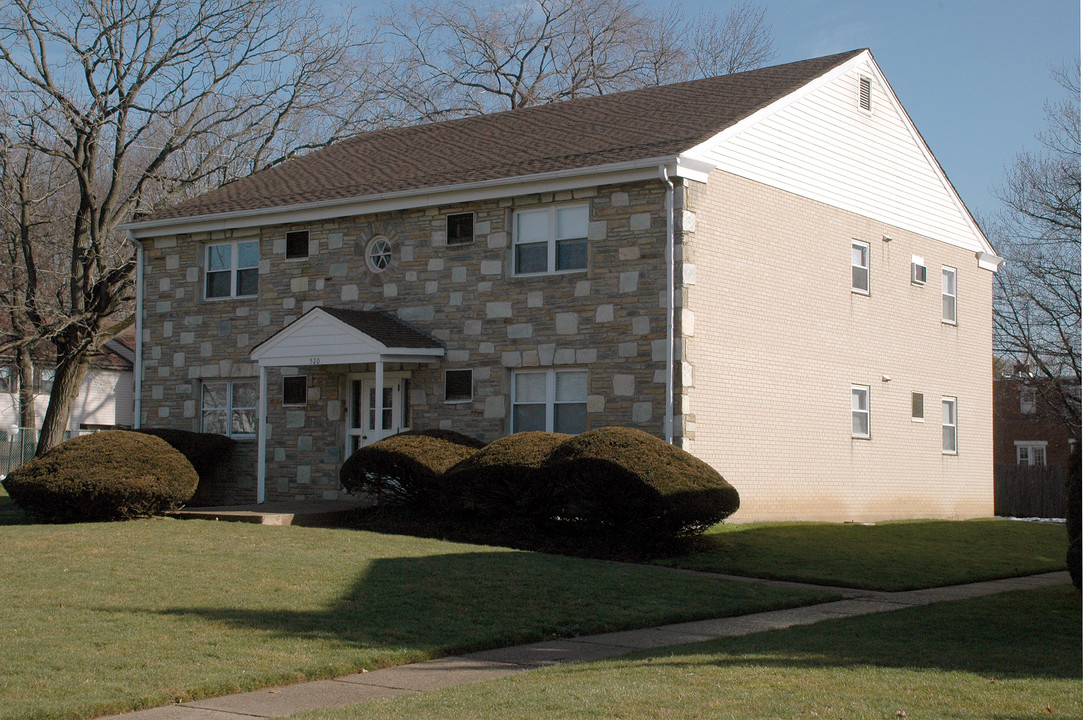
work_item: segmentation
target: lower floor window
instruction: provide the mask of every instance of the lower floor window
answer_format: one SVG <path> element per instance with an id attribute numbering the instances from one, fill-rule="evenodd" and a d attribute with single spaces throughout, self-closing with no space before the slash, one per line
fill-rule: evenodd
<path id="1" fill-rule="evenodd" d="M 865 439 L 870 437 L 870 423 L 869 390 L 868 386 L 852 386 L 851 393 L 852 437 Z"/>
<path id="2" fill-rule="evenodd" d="M 257 379 L 203 383 L 201 405 L 202 432 L 234 436 L 251 436 L 257 433 L 257 409 L 259 392 Z"/>
<path id="3" fill-rule="evenodd" d="M 1047 442 L 1017 442 L 1016 446 L 1017 456 L 1017 465 L 1024 466 L 1042 466 L 1046 465 L 1046 448 Z"/>
<path id="4" fill-rule="evenodd" d="M 957 415 L 956 400 L 953 398 L 942 398 L 942 422 L 943 452 L 946 454 L 954 454 L 958 452 L 957 443 Z"/>
<path id="5" fill-rule="evenodd" d="M 586 412 L 588 372 L 579 370 L 515 372 L 512 377 L 512 432 L 539 431 L 577 434 L 586 431 Z"/>

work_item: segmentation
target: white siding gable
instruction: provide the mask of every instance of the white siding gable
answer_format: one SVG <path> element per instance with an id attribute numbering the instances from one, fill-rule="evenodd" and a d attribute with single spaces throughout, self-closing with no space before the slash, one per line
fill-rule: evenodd
<path id="1" fill-rule="evenodd" d="M 991 246 L 980 232 L 868 53 L 863 54 L 817 81 L 687 153 L 714 162 L 718 169 L 979 253 L 993 253 Z M 871 112 L 859 108 L 860 78 L 871 80 Z"/>

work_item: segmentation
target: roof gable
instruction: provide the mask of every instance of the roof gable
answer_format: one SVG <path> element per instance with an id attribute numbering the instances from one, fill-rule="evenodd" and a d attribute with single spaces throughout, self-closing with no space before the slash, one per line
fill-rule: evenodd
<path id="1" fill-rule="evenodd" d="M 727 172 L 982 254 L 994 256 L 993 250 L 891 88 L 869 52 L 865 51 L 842 63 L 794 93 L 728 127 L 712 138 L 687 153 Z M 871 93 L 871 111 L 859 108 L 860 79 L 868 80 Z"/>
<path id="2" fill-rule="evenodd" d="M 250 357 L 262 366 L 297 366 L 363 363 L 382 361 L 424 361 L 444 355 L 444 348 L 439 342 L 385 313 L 378 311 L 364 311 L 318 307 L 312 309 L 255 348 Z"/>

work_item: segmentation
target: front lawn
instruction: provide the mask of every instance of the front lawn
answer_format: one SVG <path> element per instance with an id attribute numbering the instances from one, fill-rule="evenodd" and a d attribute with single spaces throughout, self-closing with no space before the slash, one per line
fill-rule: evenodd
<path id="1" fill-rule="evenodd" d="M 698 540 L 696 553 L 658 561 L 664 565 L 721 573 L 891 591 L 931 587 L 1064 570 L 1067 545 L 1066 528 L 1061 524 L 1023 522 L 1004 519 L 984 519 L 964 521 L 895 521 L 871 525 L 819 523 L 756 523 L 717 525 Z"/>
<path id="2" fill-rule="evenodd" d="M 0 527 L 0 629 L 0 719 L 11 720 L 87 717 L 308 679 L 328 677 L 475 649 L 803 604 L 819 596 L 672 572 L 662 569 L 367 532 L 160 519 L 122 523 L 63 525 L 13 525 Z"/>
<path id="3" fill-rule="evenodd" d="M 527 720 L 617 718 L 624 720 L 773 720 L 784 718 L 966 719 L 1082 718 L 1080 595 L 1069 585 L 845 619 L 633 655 L 607 661 L 553 667 L 499 680 L 335 710 L 316 711 L 296 716 L 297 720 L 449 720 L 504 719 Z"/>

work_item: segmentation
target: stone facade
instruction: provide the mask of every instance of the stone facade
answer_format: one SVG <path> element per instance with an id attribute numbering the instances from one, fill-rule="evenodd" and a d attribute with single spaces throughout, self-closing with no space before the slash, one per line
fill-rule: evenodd
<path id="1" fill-rule="evenodd" d="M 658 180 L 339 219 L 296 226 L 283 225 L 151 239 L 144 244 L 142 425 L 200 431 L 202 383 L 256 379 L 259 370 L 249 357 L 254 348 L 316 306 L 383 310 L 442 342 L 447 351 L 441 362 L 386 366 L 385 373 L 409 375 L 410 428 L 448 428 L 490 441 L 509 432 L 511 372 L 531 368 L 574 368 L 588 370 L 587 427 L 622 424 L 662 435 L 665 410 L 665 190 Z M 267 499 L 334 498 L 338 491 L 338 469 L 344 459 L 348 376 L 374 370 L 369 366 L 271 368 L 268 373 Z M 590 206 L 586 270 L 540 276 L 515 276 L 511 271 L 513 217 L 516 209 L 585 203 Z M 206 244 L 253 239 L 259 240 L 259 296 L 234 299 L 204 299 Z M 444 370 L 472 369 L 472 399 L 468 402 L 444 403 Z M 448 246 L 445 236 L 448 213 L 474 212 L 474 243 Z M 304 407 L 282 407 L 282 376 L 306 375 L 309 396 Z M 235 470 L 237 487 L 255 488 L 255 438 L 241 438 L 243 460 Z M 366 246 L 377 235 L 391 240 L 391 266 L 375 273 L 365 261 Z M 286 259 L 286 232 L 309 230 L 309 257 Z"/>

